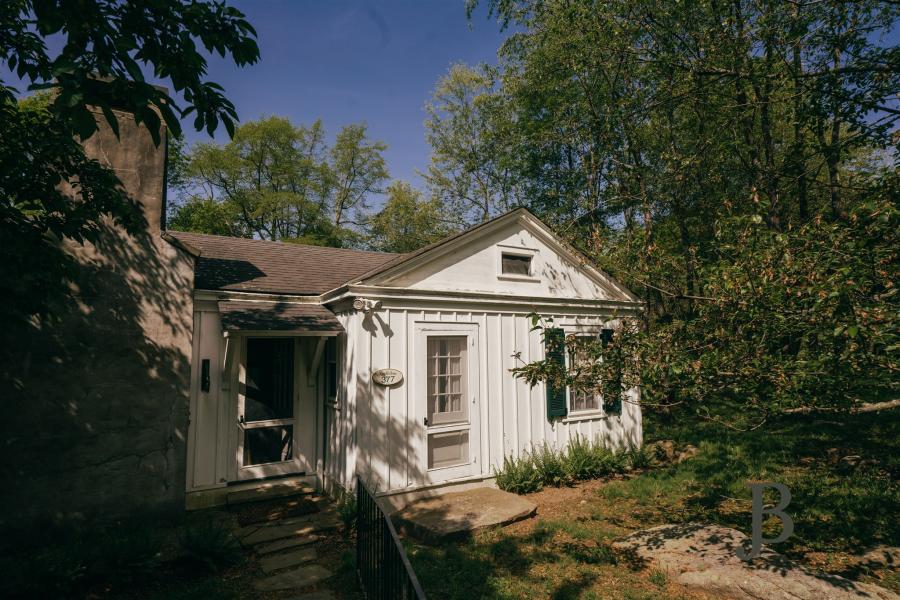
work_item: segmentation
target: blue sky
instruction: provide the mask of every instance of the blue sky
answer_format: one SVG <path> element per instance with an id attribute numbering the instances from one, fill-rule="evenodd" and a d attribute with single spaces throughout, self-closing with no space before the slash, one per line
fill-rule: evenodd
<path id="1" fill-rule="evenodd" d="M 424 106 L 436 82 L 454 62 L 496 62 L 496 52 L 505 37 L 495 20 L 488 19 L 484 10 L 467 20 L 463 0 L 392 1 L 387 2 L 258 0 L 232 2 L 258 31 L 261 58 L 258 64 L 239 70 L 227 60 L 211 60 L 209 78 L 225 87 L 227 96 L 234 102 L 242 122 L 271 114 L 289 117 L 294 123 L 309 123 L 321 117 L 330 139 L 345 124 L 365 121 L 372 137 L 387 143 L 386 162 L 392 177 L 422 185 L 415 171 L 426 169 L 430 152 L 424 136 Z M 189 121 L 184 123 L 188 141 L 208 140 L 207 134 L 194 132 Z M 215 137 L 222 142 L 228 138 L 222 128 Z"/>

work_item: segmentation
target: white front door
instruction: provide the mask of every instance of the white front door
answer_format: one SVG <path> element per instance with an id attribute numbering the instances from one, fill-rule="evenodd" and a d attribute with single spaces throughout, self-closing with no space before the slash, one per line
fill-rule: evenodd
<path id="1" fill-rule="evenodd" d="M 416 326 L 416 402 L 423 433 L 420 443 L 421 468 L 424 474 L 424 483 L 435 483 L 474 475 L 480 472 L 479 456 L 480 442 L 479 413 L 478 330 L 476 324 L 421 323 Z"/>
<path id="2" fill-rule="evenodd" d="M 301 433 L 299 391 L 299 345 L 296 337 L 249 337 L 244 339 L 237 397 L 238 436 L 236 452 L 237 464 L 237 479 L 241 480 L 303 472 L 307 466 L 303 458 L 298 437 Z"/>

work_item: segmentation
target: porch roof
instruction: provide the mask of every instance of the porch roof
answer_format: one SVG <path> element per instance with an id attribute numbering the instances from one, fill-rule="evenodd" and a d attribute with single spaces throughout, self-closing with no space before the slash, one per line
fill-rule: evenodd
<path id="1" fill-rule="evenodd" d="M 271 302 L 228 300 L 220 300 L 218 304 L 223 330 L 228 331 L 259 331 L 339 333 L 343 328 L 332 312 L 323 306 L 315 304 L 302 304 L 283 302 Z"/>

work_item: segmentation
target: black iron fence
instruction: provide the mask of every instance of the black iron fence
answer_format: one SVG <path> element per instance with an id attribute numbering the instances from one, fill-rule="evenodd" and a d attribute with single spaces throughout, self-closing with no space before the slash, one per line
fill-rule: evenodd
<path id="1" fill-rule="evenodd" d="M 425 596 L 392 523 L 373 494 L 358 476 L 357 481 L 357 568 L 361 586 L 366 598 L 370 600 L 424 600 Z"/>

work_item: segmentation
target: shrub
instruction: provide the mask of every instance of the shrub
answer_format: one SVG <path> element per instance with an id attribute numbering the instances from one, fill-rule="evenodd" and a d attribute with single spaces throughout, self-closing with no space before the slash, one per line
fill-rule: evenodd
<path id="1" fill-rule="evenodd" d="M 180 540 L 184 557 L 201 565 L 212 571 L 222 567 L 237 563 L 242 557 L 241 547 L 228 527 L 224 522 L 212 519 L 205 519 L 186 526 Z"/>
<path id="2" fill-rule="evenodd" d="M 596 461 L 596 472 L 598 477 L 618 473 L 624 472 L 626 465 L 626 455 L 622 452 L 612 450 L 600 444 L 595 444 L 593 447 L 594 460 Z"/>
<path id="3" fill-rule="evenodd" d="M 337 503 L 337 511 L 347 533 L 355 529 L 356 525 L 358 512 L 357 499 L 354 493 L 345 493 L 341 497 Z"/>
<path id="4" fill-rule="evenodd" d="M 545 442 L 540 448 L 532 451 L 531 456 L 538 474 L 541 480 L 544 485 L 550 485 L 558 487 L 562 485 L 567 484 L 571 481 L 567 468 L 565 456 L 562 452 L 557 451 L 547 443 Z"/>
<path id="5" fill-rule="evenodd" d="M 652 456 L 645 446 L 637 446 L 630 448 L 627 452 L 627 458 L 629 466 L 633 469 L 645 469 L 650 467 L 652 463 Z"/>
<path id="6" fill-rule="evenodd" d="M 511 456 L 504 457 L 503 467 L 499 471 L 495 471 L 496 483 L 500 489 L 517 494 L 523 494 L 537 491 L 542 488 L 542 482 L 530 454 L 525 453 L 519 458 Z"/>
<path id="7" fill-rule="evenodd" d="M 596 477 L 598 473 L 598 466 L 595 453 L 595 445 L 582 436 L 578 435 L 569 443 L 565 456 L 566 471 L 571 478 L 575 480 L 586 480 Z"/>
<path id="8" fill-rule="evenodd" d="M 668 582 L 668 576 L 666 572 L 661 570 L 655 569 L 650 572 L 649 576 L 649 580 L 655 585 L 659 587 L 665 587 Z"/>

